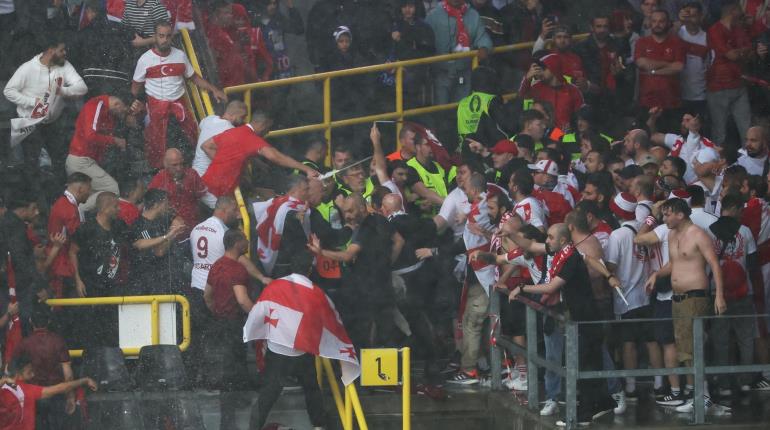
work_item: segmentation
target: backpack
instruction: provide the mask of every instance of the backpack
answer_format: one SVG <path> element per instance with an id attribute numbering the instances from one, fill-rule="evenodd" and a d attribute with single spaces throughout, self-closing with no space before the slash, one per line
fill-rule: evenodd
<path id="1" fill-rule="evenodd" d="M 552 225 L 563 222 L 567 214 L 572 211 L 572 208 L 564 196 L 556 192 L 542 189 L 536 191 L 533 195 L 544 204 L 547 212 L 546 219 L 549 226 Z"/>

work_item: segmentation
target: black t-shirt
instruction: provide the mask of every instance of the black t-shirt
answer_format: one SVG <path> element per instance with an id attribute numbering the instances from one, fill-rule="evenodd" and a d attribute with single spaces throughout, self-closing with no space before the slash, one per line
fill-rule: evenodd
<path id="1" fill-rule="evenodd" d="M 157 256 L 153 248 L 142 250 L 133 249 L 131 264 L 132 275 L 129 281 L 132 291 L 136 294 L 167 292 L 170 275 L 172 269 L 171 264 L 170 252 L 166 252 L 163 256 Z M 160 216 L 152 221 L 141 215 L 133 225 L 130 237 L 131 243 L 144 239 L 151 239 L 163 236 L 169 230 L 170 222 L 167 217 Z"/>
<path id="2" fill-rule="evenodd" d="M 564 303 L 569 311 L 571 319 L 581 321 L 591 321 L 600 318 L 595 302 L 587 267 L 581 255 L 577 250 L 573 250 L 572 254 L 564 263 L 560 271 L 555 276 L 563 279 L 566 283 L 561 289 L 561 291 Z"/>
<path id="3" fill-rule="evenodd" d="M 404 245 L 396 261 L 393 265 L 393 269 L 398 269 L 408 267 L 417 263 L 417 258 L 415 254 L 415 249 L 426 247 L 432 247 L 435 242 L 436 231 L 435 224 L 432 220 L 421 218 L 411 214 L 402 214 L 393 217 L 389 222 L 405 241 Z"/>
<path id="4" fill-rule="evenodd" d="M 119 219 L 114 220 L 110 230 L 105 230 L 95 219 L 91 219 L 78 228 L 72 239 L 78 247 L 78 271 L 86 287 L 89 296 L 98 296 L 116 294 L 113 290 L 121 264 L 126 264 L 124 260 L 126 256 L 122 252 L 124 246 L 129 240 L 129 230 L 125 223 Z"/>
<path id="5" fill-rule="evenodd" d="M 361 225 L 353 234 L 351 238 L 351 244 L 356 244 L 362 248 L 344 276 L 347 284 L 362 293 L 359 297 L 362 301 L 375 305 L 389 304 L 394 298 L 393 289 L 390 281 L 391 263 L 392 236 L 395 231 L 386 218 L 378 214 L 371 214 L 365 218 Z"/>

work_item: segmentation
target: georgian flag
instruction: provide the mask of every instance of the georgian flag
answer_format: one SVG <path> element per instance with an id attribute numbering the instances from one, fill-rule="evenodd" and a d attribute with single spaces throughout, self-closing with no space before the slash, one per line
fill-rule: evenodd
<path id="1" fill-rule="evenodd" d="M 293 211 L 305 213 L 303 220 L 303 226 L 306 236 L 309 236 L 310 229 L 309 218 L 309 209 L 306 203 L 288 195 L 284 195 L 261 202 L 254 203 L 253 208 L 257 224 L 257 250 L 258 256 L 267 274 L 271 276 L 277 258 L 285 223 L 286 216 L 289 211 Z"/>
<path id="2" fill-rule="evenodd" d="M 262 340 L 310 354 L 341 361 L 342 381 L 346 386 L 360 376 L 360 367 L 355 350 L 333 303 L 320 288 L 315 285 L 305 276 L 294 274 L 273 281 L 264 289 L 250 312 L 244 328 L 244 342 Z"/>
<path id="3" fill-rule="evenodd" d="M 484 230 L 490 230 L 494 227 L 491 223 L 489 215 L 486 197 L 487 193 L 483 193 L 479 201 L 471 204 L 471 209 L 467 217 L 467 222 L 463 234 L 463 238 L 466 248 L 466 253 L 469 257 L 472 252 L 477 251 L 490 252 L 490 242 L 486 237 L 474 234 L 469 230 L 468 225 L 472 223 L 477 224 Z M 474 271 L 479 282 L 489 295 L 491 287 L 494 285 L 496 278 L 495 264 L 488 264 L 481 261 L 469 262 Z"/>

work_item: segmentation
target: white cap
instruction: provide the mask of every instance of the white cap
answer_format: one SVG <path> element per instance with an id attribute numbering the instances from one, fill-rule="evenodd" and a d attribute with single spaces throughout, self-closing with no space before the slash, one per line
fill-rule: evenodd
<path id="1" fill-rule="evenodd" d="M 534 164 L 528 164 L 528 168 L 531 170 L 541 172 L 554 176 L 558 176 L 558 168 L 556 162 L 547 159 L 545 160 L 540 160 Z"/>
<path id="2" fill-rule="evenodd" d="M 697 153 L 696 158 L 697 161 L 702 164 L 719 161 L 720 157 L 718 152 L 714 149 L 709 147 L 704 147 Z"/>

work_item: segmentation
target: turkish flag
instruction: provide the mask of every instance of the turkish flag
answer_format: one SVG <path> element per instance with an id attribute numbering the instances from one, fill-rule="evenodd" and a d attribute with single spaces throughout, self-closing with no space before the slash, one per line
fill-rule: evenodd
<path id="1" fill-rule="evenodd" d="M 356 353 L 333 303 L 319 287 L 315 285 L 305 276 L 293 274 L 273 281 L 267 285 L 251 310 L 244 328 L 244 341 L 263 340 L 288 348 L 322 357 L 339 360 L 341 365 L 343 384 L 348 385 L 360 376 L 360 367 Z"/>
<path id="2" fill-rule="evenodd" d="M 13 316 L 7 327 L 6 339 L 3 354 L 4 363 L 9 363 L 14 349 L 22 341 L 21 322 L 18 312 L 17 314 Z M 9 292 L 10 303 L 17 303 L 15 275 L 12 263 L 10 252 L 8 252 L 7 256 L 6 275 Z"/>

